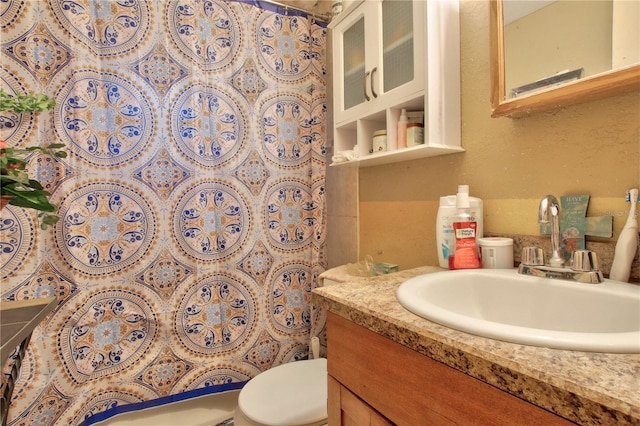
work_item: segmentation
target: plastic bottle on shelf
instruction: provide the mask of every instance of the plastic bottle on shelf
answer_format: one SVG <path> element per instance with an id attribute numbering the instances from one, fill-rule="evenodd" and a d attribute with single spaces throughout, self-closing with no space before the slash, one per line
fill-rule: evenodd
<path id="1" fill-rule="evenodd" d="M 397 149 L 407 148 L 407 132 L 408 120 L 406 112 L 406 109 L 402 109 L 400 117 L 397 126 Z"/>

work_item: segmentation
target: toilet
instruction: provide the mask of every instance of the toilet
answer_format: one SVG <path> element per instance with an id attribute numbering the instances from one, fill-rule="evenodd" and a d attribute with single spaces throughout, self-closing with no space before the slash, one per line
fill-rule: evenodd
<path id="1" fill-rule="evenodd" d="M 242 389 L 238 397 L 238 405 L 234 417 L 234 426 L 316 426 L 327 424 L 327 363 L 325 357 L 316 359 L 297 361 L 275 367 L 255 376 Z"/>
<path id="2" fill-rule="evenodd" d="M 327 425 L 327 400 L 328 396 L 327 385 L 327 359 L 318 357 L 318 337 L 312 337 L 311 342 L 313 359 L 297 361 L 277 366 L 259 374 L 251 379 L 241 390 L 238 397 L 238 406 L 234 414 L 234 426 L 314 426 Z M 331 271 L 327 271 L 319 276 L 321 285 L 332 285 L 341 282 L 328 279 L 324 276 Z"/>

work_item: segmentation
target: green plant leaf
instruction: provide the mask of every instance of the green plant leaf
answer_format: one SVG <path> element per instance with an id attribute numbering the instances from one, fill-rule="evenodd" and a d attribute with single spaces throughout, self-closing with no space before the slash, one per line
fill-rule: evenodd
<path id="1" fill-rule="evenodd" d="M 11 188 L 7 188 L 5 195 L 11 195 L 15 198 L 11 198 L 10 204 L 15 206 L 33 209 L 46 212 L 53 212 L 57 211 L 57 207 L 49 202 L 48 199 L 49 193 L 45 191 L 41 191 L 37 190 L 33 191 L 16 191 Z"/>
<path id="2" fill-rule="evenodd" d="M 55 100 L 43 94 L 25 95 L 17 94 L 12 96 L 2 89 L 0 89 L 0 110 L 5 111 L 12 111 L 16 113 L 33 112 L 42 112 L 52 109 L 55 105 Z"/>
<path id="3" fill-rule="evenodd" d="M 37 180 L 29 179 L 29 186 L 37 190 L 41 190 L 45 189 L 43 187 Z M 47 195 L 51 195 L 48 192 L 44 191 Z"/>
<path id="4" fill-rule="evenodd" d="M 59 158 L 67 158 L 67 153 L 61 149 L 65 147 L 63 143 L 53 143 L 44 147 L 36 146 L 31 146 L 24 148 L 18 148 L 7 146 L 0 149 L 0 180 L 2 185 L 0 189 L 0 194 L 12 196 L 10 204 L 19 207 L 37 210 L 41 223 L 41 228 L 46 229 L 48 225 L 55 224 L 59 219 L 57 215 L 51 213 L 57 212 L 57 207 L 49 202 L 50 193 L 44 190 L 43 186 L 36 180 L 30 179 L 26 170 L 27 162 L 24 158 L 32 152 L 37 151 Z M 56 103 L 54 99 L 42 94 L 25 95 L 19 94 L 11 95 L 0 87 L 0 111 L 12 111 L 17 114 L 24 113 L 34 113 L 46 111 L 52 109 Z"/>
<path id="5" fill-rule="evenodd" d="M 7 189 L 11 187 L 16 187 L 20 185 L 24 185 L 28 186 L 29 184 L 28 176 L 25 174 L 10 173 L 12 174 L 4 174 L 0 176 L 1 177 L 0 181 L 2 182 L 2 193 L 4 194 Z"/>
<path id="6" fill-rule="evenodd" d="M 41 217 L 41 223 L 40 228 L 44 230 L 46 230 L 49 225 L 53 225 L 59 221 L 59 216 L 47 214 Z"/>

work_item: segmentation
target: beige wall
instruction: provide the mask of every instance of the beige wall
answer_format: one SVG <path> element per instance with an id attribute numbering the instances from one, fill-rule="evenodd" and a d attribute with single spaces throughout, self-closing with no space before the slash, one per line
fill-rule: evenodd
<path id="1" fill-rule="evenodd" d="M 505 44 L 506 80 L 507 94 L 513 88 L 544 78 L 565 70 L 573 70 L 583 68 L 585 77 L 610 70 L 612 66 L 612 20 L 613 2 L 597 1 L 563 1 L 553 3 L 512 23 L 505 26 Z"/>
<path id="2" fill-rule="evenodd" d="M 462 141 L 465 153 L 368 168 L 359 169 L 359 258 L 369 253 L 377 260 L 398 263 L 402 269 L 425 265 L 436 265 L 435 224 L 439 196 L 455 193 L 458 183 L 470 184 L 471 195 L 484 199 L 484 232 L 515 234 L 538 235 L 537 208 L 539 199 L 548 193 L 558 196 L 573 194 L 591 194 L 588 216 L 614 214 L 614 242 L 624 222 L 629 205 L 624 202 L 625 191 L 640 184 L 640 98 L 637 93 L 615 97 L 519 119 L 490 118 L 489 10 L 488 1 L 461 0 L 461 45 Z M 354 198 L 358 186 L 349 180 L 338 187 L 335 180 L 327 181 L 327 189 L 333 200 Z M 334 255 L 334 264 L 353 261 L 349 253 L 335 254 L 342 248 L 330 243 L 338 238 L 334 234 L 329 236 L 329 249 Z M 342 228 L 336 232 L 348 234 L 350 229 Z M 328 209 L 335 209 L 335 201 Z"/>
<path id="3" fill-rule="evenodd" d="M 612 53 L 612 67 L 617 68 L 633 65 L 640 62 L 640 27 L 638 24 L 638 17 L 640 17 L 640 1 L 614 0 L 613 13 Z"/>

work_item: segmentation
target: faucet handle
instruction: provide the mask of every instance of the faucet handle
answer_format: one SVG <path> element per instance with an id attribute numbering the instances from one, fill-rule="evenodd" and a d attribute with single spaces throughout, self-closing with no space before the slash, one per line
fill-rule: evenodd
<path id="1" fill-rule="evenodd" d="M 599 271 L 599 264 L 596 253 L 590 250 L 575 250 L 571 255 L 570 265 L 572 270 L 582 272 Z"/>
<path id="2" fill-rule="evenodd" d="M 538 266 L 544 266 L 544 254 L 542 249 L 537 247 L 529 246 L 523 248 L 521 258 L 521 263 L 525 265 Z"/>

